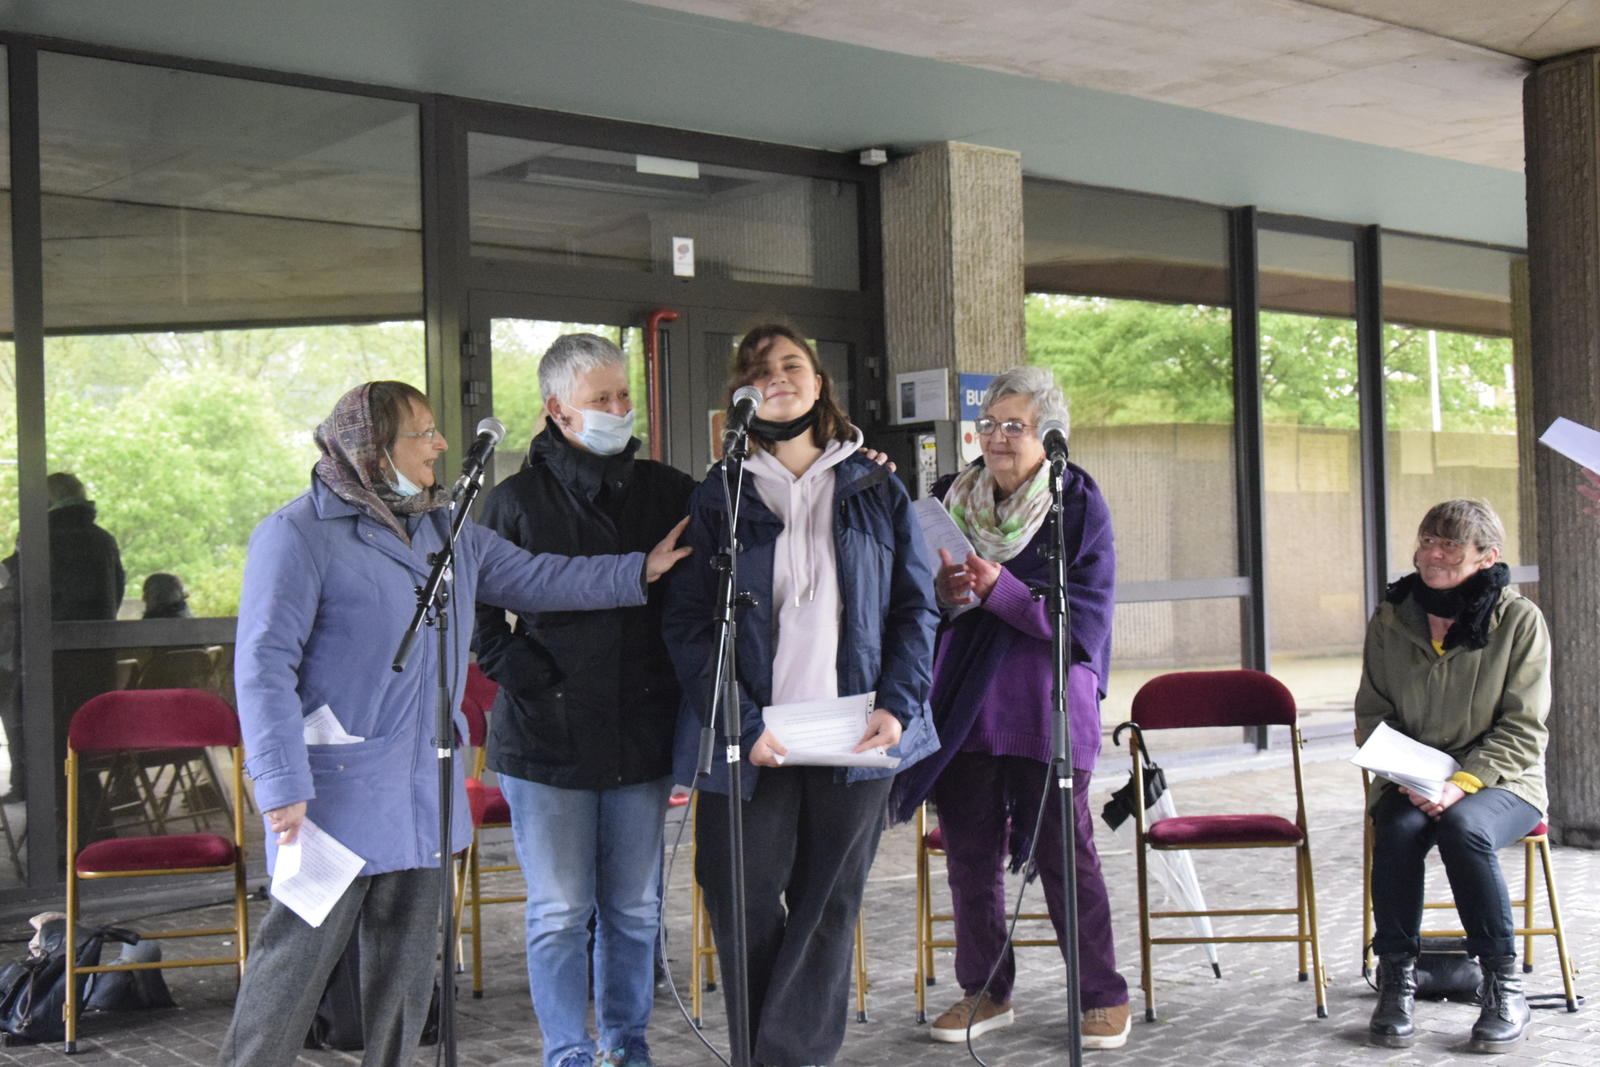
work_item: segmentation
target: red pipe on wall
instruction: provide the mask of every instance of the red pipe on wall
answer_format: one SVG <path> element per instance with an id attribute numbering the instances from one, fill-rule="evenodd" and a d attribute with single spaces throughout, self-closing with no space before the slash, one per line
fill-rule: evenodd
<path id="1" fill-rule="evenodd" d="M 680 317 L 677 311 L 665 308 L 658 308 L 647 314 L 644 332 L 644 355 L 646 363 L 650 430 L 650 459 L 658 461 L 663 460 L 666 427 L 663 422 L 660 347 L 660 328 L 662 324 L 675 321 Z"/>

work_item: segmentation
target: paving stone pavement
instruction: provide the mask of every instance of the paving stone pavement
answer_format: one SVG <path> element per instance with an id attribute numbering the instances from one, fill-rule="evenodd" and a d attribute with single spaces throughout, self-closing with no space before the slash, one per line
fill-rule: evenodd
<path id="1" fill-rule="evenodd" d="M 1116 951 L 1133 993 L 1134 1026 L 1125 1049 L 1085 1053 L 1087 1063 L 1170 1064 L 1600 1064 L 1600 1016 L 1591 1006 L 1570 1015 L 1558 1002 L 1536 1012 L 1529 1038 L 1517 1051 L 1490 1058 L 1465 1053 L 1465 1037 L 1477 1012 L 1469 1005 L 1428 1003 L 1418 1006 L 1419 1040 L 1411 1050 L 1368 1048 L 1363 1035 L 1375 997 L 1360 975 L 1360 781 L 1345 744 L 1321 743 L 1308 753 L 1307 784 L 1330 1017 L 1316 1019 L 1311 985 L 1297 982 L 1295 949 L 1285 944 L 1220 945 L 1221 979 L 1216 979 L 1199 946 L 1157 947 L 1153 952 L 1159 1022 L 1145 1023 L 1139 986 L 1136 879 L 1130 832 L 1097 831 L 1117 920 Z M 866 892 L 870 1021 L 850 1023 L 838 1067 L 900 1067 L 972 1063 L 964 1046 L 934 1044 L 914 1019 L 914 833 L 901 826 L 886 833 Z M 148 1067 L 212 1063 L 230 1011 L 234 983 L 221 968 L 166 971 L 178 1008 L 159 1012 L 84 1016 L 74 1063 Z M 539 1041 L 527 995 L 519 906 L 501 905 L 485 910 L 485 996 L 475 1001 L 466 991 L 471 975 L 460 978 L 458 1062 L 466 1065 L 539 1063 Z M 1067 1062 L 1062 960 L 1053 948 L 1018 949 L 1017 1023 L 979 1038 L 977 1053 L 995 1067 L 1030 1067 Z M 1179 810 L 1206 810 L 1288 810 L 1288 772 L 1281 756 L 1167 767 Z M 1197 870 L 1212 906 L 1248 905 L 1288 896 L 1293 862 L 1286 854 L 1200 853 Z M 1583 969 L 1600 951 L 1599 861 L 1593 852 L 1556 848 L 1555 861 L 1572 954 L 1579 968 L 1579 993 L 1593 984 Z M 717 1062 L 700 1044 L 662 985 L 650 1036 L 657 1064 L 685 1067 Z M 688 1001 L 688 863 L 682 862 L 672 876 L 668 919 L 673 975 Z M 1538 940 L 1529 994 L 1548 997 L 1561 991 L 1552 938 Z M 930 1018 L 957 998 L 950 950 L 938 952 L 939 983 L 927 990 Z M 122 899 L 89 906 L 88 919 L 113 923 L 160 909 Z M 1127 778 L 1120 750 L 1108 750 L 1095 783 L 1095 805 Z M 66 1062 L 58 1046 L 0 1049 L 0 1063 L 37 1064 Z M 719 994 L 707 994 L 704 1035 L 722 1049 L 727 1034 Z M 359 1064 L 358 1054 L 307 1051 L 298 1061 L 305 1065 Z M 1266 930 L 1275 919 L 1221 919 L 1217 933 Z M 1520 882 L 1520 853 L 1503 857 L 1514 894 Z M 489 839 L 487 851 L 509 854 L 509 840 Z M 433 1063 L 438 1051 L 423 1048 L 414 1063 Z M 145 929 L 174 921 L 164 916 L 142 922 Z M 1443 885 L 1442 871 L 1433 871 L 1429 892 Z M 1034 887 L 1025 911 L 1043 903 Z M 517 874 L 498 884 L 515 887 Z M 948 900 L 941 883 L 935 900 Z"/>

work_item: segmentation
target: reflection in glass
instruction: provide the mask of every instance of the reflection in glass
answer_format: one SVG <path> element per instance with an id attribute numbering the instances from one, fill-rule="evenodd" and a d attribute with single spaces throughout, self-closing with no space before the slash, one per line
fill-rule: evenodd
<path id="1" fill-rule="evenodd" d="M 1390 578 L 1410 570 L 1417 523 L 1434 503 L 1456 497 L 1482 498 L 1492 505 L 1507 526 L 1506 561 L 1514 565 L 1533 563 L 1533 545 L 1522 538 L 1515 387 L 1513 371 L 1511 271 L 1519 256 L 1501 251 L 1387 234 L 1383 239 L 1384 297 L 1384 362 L 1387 443 L 1388 555 Z"/>
<path id="2" fill-rule="evenodd" d="M 132 620 L 144 616 L 143 585 L 151 574 L 169 573 L 182 582 L 194 616 L 229 616 L 236 613 L 246 542 L 256 523 L 309 486 L 310 470 L 318 455 L 311 434 L 347 388 L 369 379 L 396 379 L 424 383 L 424 329 L 419 321 L 357 325 L 48 337 L 45 342 L 47 445 L 51 471 L 72 471 L 83 480 L 98 508 L 98 522 L 118 541 L 128 581 L 116 616 Z M 0 545 L 14 541 L 14 519 L 0 514 Z"/>
<path id="3" fill-rule="evenodd" d="M 849 183 L 472 132 L 468 137 L 469 211 L 473 255 L 587 269 L 678 274 L 684 269 L 683 237 L 691 240 L 694 277 L 848 290 L 859 289 L 858 188 Z"/>
<path id="4" fill-rule="evenodd" d="M 136 326 L 414 317 L 421 313 L 419 136 L 417 110 L 412 104 L 84 57 L 45 53 L 40 55 L 40 113 L 47 328 L 128 332 Z"/>
<path id="5" fill-rule="evenodd" d="M 306 488 L 316 452 L 310 434 L 345 390 L 366 379 L 391 378 L 424 383 L 418 110 L 415 104 L 49 52 L 40 54 L 41 174 L 44 198 L 47 450 L 49 470 L 75 472 L 98 505 L 98 522 L 120 545 L 128 583 L 119 593 L 119 618 L 143 616 L 143 584 L 152 573 L 175 575 L 195 616 L 226 616 L 235 613 L 246 541 L 257 521 Z M 14 540 L 14 518 L 0 514 L 0 546 Z"/>
<path id="6" fill-rule="evenodd" d="M 82 840 L 170 833 L 229 832 L 234 797 L 228 776 L 217 772 L 226 766 L 206 749 L 157 749 L 87 758 L 80 773 L 80 821 Z M 233 704 L 232 645 L 217 644 L 186 647 L 135 647 L 105 650 L 102 655 L 110 671 L 96 673 L 96 685 L 79 684 L 79 704 L 106 691 L 133 689 L 200 689 Z M 58 676 L 62 657 L 83 657 L 83 652 L 58 653 Z M 259 833 L 259 824 L 247 819 L 247 828 Z"/>

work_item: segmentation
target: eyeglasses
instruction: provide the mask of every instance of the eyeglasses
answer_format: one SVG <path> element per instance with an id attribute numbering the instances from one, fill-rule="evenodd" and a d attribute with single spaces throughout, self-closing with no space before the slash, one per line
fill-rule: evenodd
<path id="1" fill-rule="evenodd" d="M 1466 544 L 1464 540 L 1425 535 L 1418 536 L 1419 548 L 1424 551 L 1441 549 L 1450 554 L 1459 555 L 1465 552 Z"/>
<path id="2" fill-rule="evenodd" d="M 401 432 L 396 436 L 406 438 L 426 438 L 431 444 L 438 436 L 440 431 L 435 427 L 424 430 L 413 432 Z"/>
<path id="3" fill-rule="evenodd" d="M 1017 420 L 1007 420 L 1001 423 L 991 417 L 986 416 L 978 419 L 974 425 L 977 433 L 981 436 L 990 436 L 998 427 L 1007 438 L 1017 438 L 1023 435 L 1026 430 L 1031 429 L 1030 425 Z"/>

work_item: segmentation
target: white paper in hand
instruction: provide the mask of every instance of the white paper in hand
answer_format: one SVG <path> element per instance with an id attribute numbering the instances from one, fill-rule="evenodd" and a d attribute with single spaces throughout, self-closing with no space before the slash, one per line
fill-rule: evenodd
<path id="1" fill-rule="evenodd" d="M 1557 417 L 1539 439 L 1540 442 L 1589 469 L 1600 472 L 1600 432 L 1563 417 Z"/>
<path id="2" fill-rule="evenodd" d="M 337 901 L 358 875 L 365 864 L 365 860 L 308 819 L 304 819 L 301 824 L 295 843 L 277 847 L 270 893 L 315 928 L 321 925 Z"/>
<path id="3" fill-rule="evenodd" d="M 865 694 L 769 706 L 763 709 L 764 722 L 788 752 L 777 759 L 781 765 L 805 765 L 897 767 L 901 759 L 887 755 L 886 749 L 879 748 L 857 753 L 852 751 L 862 738 L 875 703 L 875 692 Z"/>
<path id="4" fill-rule="evenodd" d="M 912 506 L 920 528 L 925 559 L 936 576 L 942 565 L 940 549 L 947 550 L 954 562 L 961 562 L 974 552 L 973 546 L 938 498 L 929 496 L 916 500 Z M 939 605 L 946 615 L 952 618 L 978 606 L 978 599 L 974 596 L 967 603 L 952 605 Z"/>
<path id="5" fill-rule="evenodd" d="M 1380 723 L 1350 760 L 1357 765 L 1425 797 L 1435 803 L 1442 797 L 1443 786 L 1450 776 L 1461 770 L 1458 762 L 1446 753 L 1417 741 L 1392 728 L 1386 723 Z"/>

